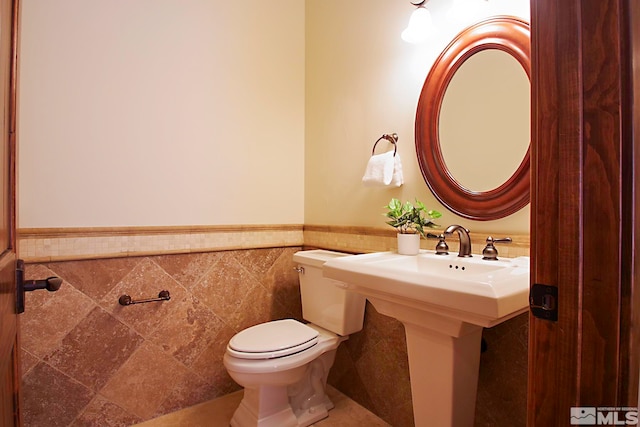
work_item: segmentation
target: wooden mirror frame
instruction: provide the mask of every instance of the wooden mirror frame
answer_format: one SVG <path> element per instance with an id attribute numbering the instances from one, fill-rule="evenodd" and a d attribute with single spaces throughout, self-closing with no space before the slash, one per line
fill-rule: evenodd
<path id="1" fill-rule="evenodd" d="M 440 110 L 447 87 L 456 72 L 468 58 L 477 53 L 489 49 L 497 49 L 505 52 L 515 58 L 522 66 L 530 81 L 530 31 L 528 23 L 518 18 L 503 16 L 497 16 L 475 24 L 462 31 L 444 50 L 434 63 L 426 79 L 420 95 L 417 109 L 415 127 L 415 140 L 418 162 L 425 181 L 437 199 L 451 211 L 463 217 L 475 220 L 493 220 L 505 217 L 521 209 L 530 202 L 530 150 L 528 149 L 520 165 L 510 178 L 498 187 L 488 191 L 472 191 L 460 185 L 452 175 L 445 163 L 440 146 L 439 127 Z M 478 167 L 490 170 L 491 164 L 478 163 Z"/>

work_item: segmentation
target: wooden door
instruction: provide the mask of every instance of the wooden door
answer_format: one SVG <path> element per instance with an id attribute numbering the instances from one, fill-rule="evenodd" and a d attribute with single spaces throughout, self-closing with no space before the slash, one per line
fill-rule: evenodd
<path id="1" fill-rule="evenodd" d="M 0 0 L 0 95 L 1 103 L 0 142 L 1 152 L 0 173 L 0 215 L 0 426 L 4 427 L 21 425 L 19 406 L 19 390 L 20 374 L 19 370 L 18 321 L 16 310 L 16 291 L 15 270 L 16 266 L 15 243 L 15 146 L 16 55 L 18 5 L 17 0 Z"/>
<path id="2" fill-rule="evenodd" d="M 531 0 L 532 51 L 532 221 L 531 226 L 532 282 L 557 287 L 558 321 L 530 318 L 528 408 L 528 426 L 570 426 L 571 407 L 636 407 L 638 403 L 638 381 L 640 357 L 640 301 L 637 224 L 635 220 L 640 200 L 636 183 L 640 177 L 640 3 L 636 0 Z"/>

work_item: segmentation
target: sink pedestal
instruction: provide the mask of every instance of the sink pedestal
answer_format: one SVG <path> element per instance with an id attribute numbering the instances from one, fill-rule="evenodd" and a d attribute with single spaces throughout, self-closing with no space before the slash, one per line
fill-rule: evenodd
<path id="1" fill-rule="evenodd" d="M 408 307 L 405 302 L 401 304 L 385 299 L 370 296 L 366 296 L 378 312 L 397 319 L 403 323 L 406 335 L 409 363 L 415 427 L 439 426 L 444 427 L 472 427 L 474 423 L 476 397 L 480 358 L 482 327 L 449 317 L 425 311 L 415 307 Z"/>
<path id="2" fill-rule="evenodd" d="M 379 312 L 399 320 L 405 325 L 415 423 L 416 427 L 473 427 L 480 360 L 482 327 L 492 327 L 528 310 L 529 276 L 530 259 L 524 257 L 520 258 L 486 261 L 477 256 L 461 257 L 454 253 L 446 255 L 424 250 L 415 256 L 404 256 L 390 251 L 342 257 L 327 261 L 323 266 L 323 275 L 335 280 L 343 287 L 365 296 Z"/>

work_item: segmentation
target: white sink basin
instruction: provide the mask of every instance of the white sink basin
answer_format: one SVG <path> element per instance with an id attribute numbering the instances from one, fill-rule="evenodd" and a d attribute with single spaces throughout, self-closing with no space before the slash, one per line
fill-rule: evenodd
<path id="1" fill-rule="evenodd" d="M 528 306 L 529 280 L 529 257 L 488 261 L 478 255 L 468 258 L 458 257 L 455 253 L 447 255 L 438 255 L 431 251 L 422 251 L 418 256 L 400 255 L 394 252 L 383 252 L 337 258 L 324 264 L 323 272 L 325 276 L 345 283 L 348 288 L 365 295 L 388 296 L 406 300 L 410 306 L 458 318 L 469 323 L 485 327 L 491 327 L 526 310 Z"/>
<path id="2" fill-rule="evenodd" d="M 432 251 L 422 251 L 416 256 L 399 255 L 395 251 L 342 257 L 327 261 L 323 266 L 323 276 L 337 280 L 338 285 L 365 296 L 378 312 L 398 319 L 405 327 L 410 372 L 415 426 L 420 427 L 472 427 L 474 423 L 475 406 L 480 358 L 480 345 L 483 327 L 490 327 L 526 311 L 528 307 L 529 279 L 529 257 L 488 261 L 478 255 L 468 258 L 457 257 L 457 254 L 439 255 Z"/>

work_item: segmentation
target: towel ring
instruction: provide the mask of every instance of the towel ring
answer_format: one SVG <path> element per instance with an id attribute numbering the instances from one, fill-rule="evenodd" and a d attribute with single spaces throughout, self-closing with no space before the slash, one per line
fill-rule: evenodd
<path id="1" fill-rule="evenodd" d="M 392 134 L 383 134 L 374 144 L 372 151 L 372 157 L 375 153 L 375 149 L 377 145 L 378 142 L 383 139 L 387 140 L 389 142 L 394 145 L 394 158 L 397 152 L 397 147 L 398 135 L 395 133 Z"/>

